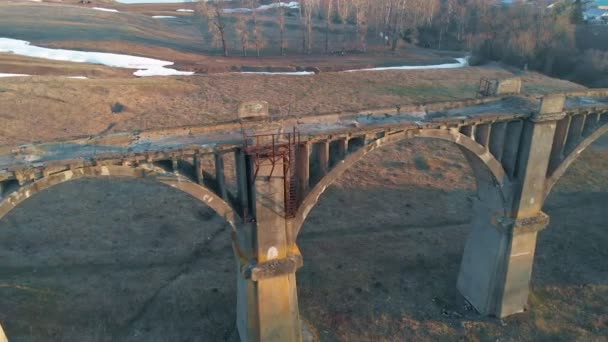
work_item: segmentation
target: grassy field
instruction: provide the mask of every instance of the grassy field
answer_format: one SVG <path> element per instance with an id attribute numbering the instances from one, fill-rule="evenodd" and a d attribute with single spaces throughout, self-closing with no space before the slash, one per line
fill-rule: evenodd
<path id="1" fill-rule="evenodd" d="M 480 77 L 509 77 L 515 74 L 498 67 L 489 66 L 476 68 L 433 70 L 343 73 L 325 73 L 303 77 L 226 74 L 186 77 L 130 79 L 100 79 L 84 80 L 50 77 L 0 79 L 0 144 L 13 144 L 136 129 L 146 129 L 221 122 L 235 119 L 238 104 L 242 101 L 258 99 L 269 101 L 271 114 L 275 116 L 314 114 L 359 110 L 397 105 L 471 98 L 476 96 L 475 92 Z M 525 93 L 543 93 L 582 88 L 572 83 L 553 79 L 534 73 L 523 74 Z M 111 109 L 118 102 L 126 107 L 119 113 L 113 113 Z"/>

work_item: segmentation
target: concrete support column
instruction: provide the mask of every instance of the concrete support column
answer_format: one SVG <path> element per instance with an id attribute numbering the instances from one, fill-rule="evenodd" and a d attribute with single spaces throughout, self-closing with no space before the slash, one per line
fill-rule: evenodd
<path id="1" fill-rule="evenodd" d="M 298 201 L 302 201 L 305 196 L 309 191 L 310 173 L 310 145 L 306 143 L 302 143 L 297 147 L 296 164 L 296 176 L 298 183 L 298 187 L 297 191 L 298 195 Z"/>
<path id="2" fill-rule="evenodd" d="M 242 212 L 245 212 L 249 207 L 248 191 L 247 182 L 247 168 L 248 168 L 246 155 L 242 149 L 238 149 L 235 153 L 236 178 L 237 188 L 237 197 L 238 203 Z"/>
<path id="3" fill-rule="evenodd" d="M 215 164 L 215 179 L 217 187 L 218 192 L 223 199 L 227 200 L 228 196 L 227 195 L 227 190 L 225 180 L 223 154 L 215 152 L 214 156 Z"/>
<path id="4" fill-rule="evenodd" d="M 313 143 L 312 150 L 312 162 L 311 179 L 314 185 L 316 183 L 326 175 L 329 170 L 329 142 L 325 141 Z"/>
<path id="5" fill-rule="evenodd" d="M 342 138 L 334 141 L 330 144 L 330 166 L 332 167 L 344 159 L 348 151 L 348 138 Z"/>
<path id="6" fill-rule="evenodd" d="M 563 108 L 565 97 L 545 97 L 542 104 L 540 111 L 524 122 L 513 181 L 499 191 L 490 179 L 478 176 L 478 200 L 473 207 L 474 214 L 472 231 L 466 244 L 458 280 L 458 288 L 461 292 L 481 314 L 504 317 L 524 310 L 526 306 L 538 232 L 547 226 L 550 218 L 540 210 L 544 203 L 547 170 L 557 121 L 564 117 Z"/>
<path id="7" fill-rule="evenodd" d="M 481 201 L 477 201 L 474 205 L 473 221 L 472 230 L 466 243 L 457 284 L 458 289 L 481 314 L 499 317 L 505 317 L 525 310 L 529 292 L 529 284 L 533 265 L 537 233 L 545 227 L 549 221 L 548 216 L 540 211 L 536 217 L 520 220 L 516 220 L 502 216 L 493 216 L 487 205 Z"/>
<path id="8" fill-rule="evenodd" d="M 8 339 L 5 334 L 1 325 L 0 326 L 0 342 L 8 342 Z"/>
<path id="9" fill-rule="evenodd" d="M 193 158 L 194 169 L 195 175 L 195 179 L 199 185 L 204 183 L 204 176 L 202 158 L 200 155 L 196 154 Z"/>
<path id="10" fill-rule="evenodd" d="M 238 283 L 239 299 L 237 318 L 239 333 L 242 341 L 284 342 L 301 342 L 301 330 L 299 314 L 295 271 L 302 265 L 300 253 L 288 231 L 284 213 L 284 177 L 282 168 L 275 169 L 270 178 L 270 165 L 261 165 L 255 183 L 255 224 L 250 225 L 255 229 L 253 245 L 253 260 L 240 271 Z"/>

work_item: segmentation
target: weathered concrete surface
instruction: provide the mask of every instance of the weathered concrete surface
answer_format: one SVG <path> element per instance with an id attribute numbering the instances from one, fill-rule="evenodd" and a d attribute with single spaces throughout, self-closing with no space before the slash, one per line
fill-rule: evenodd
<path id="1" fill-rule="evenodd" d="M 539 105 L 537 100 L 524 98 L 499 98 L 497 99 L 481 99 L 415 106 L 408 108 L 371 110 L 358 113 L 334 114 L 287 119 L 276 121 L 237 123 L 200 127 L 188 127 L 156 131 L 118 133 L 106 136 L 84 138 L 67 141 L 17 146 L 8 146 L 0 147 L 0 170 L 19 165 L 38 165 L 42 163 L 66 159 L 87 159 L 126 154 L 142 153 L 192 147 L 211 150 L 223 147 L 229 148 L 233 145 L 241 145 L 243 137 L 241 127 L 253 131 L 266 130 L 275 132 L 279 130 L 290 131 L 295 125 L 303 137 L 338 132 L 350 132 L 380 126 L 397 125 L 407 125 L 418 126 L 435 120 L 459 118 L 472 120 L 477 117 L 492 115 L 515 116 L 528 114 Z M 460 108 L 443 112 L 441 108 Z"/>
<path id="2" fill-rule="evenodd" d="M 255 240 L 250 242 L 255 246 L 256 265 L 272 264 L 275 272 L 258 272 L 254 269 L 248 279 L 239 279 L 239 302 L 248 307 L 238 307 L 239 334 L 242 341 L 302 341 L 302 336 L 297 297 L 296 277 L 295 272 L 301 264 L 294 267 L 281 267 L 281 264 L 288 264 L 294 255 L 299 257 L 299 250 L 290 241 L 284 214 L 284 169 L 282 165 L 274 167 L 269 163 L 262 163 L 259 168 L 257 176 L 254 181 L 256 197 L 255 212 Z M 256 277 L 257 272 L 262 278 Z M 245 322 L 250 326 L 245 328 Z"/>
<path id="3" fill-rule="evenodd" d="M 8 340 L 3 330 L 2 325 L 0 325 L 0 342 L 8 342 Z"/>
<path id="4" fill-rule="evenodd" d="M 498 86 L 498 88 L 496 92 L 496 95 L 516 94 L 521 94 L 522 82 L 521 78 L 510 78 L 508 79 L 504 79 L 499 81 Z"/>
<path id="5" fill-rule="evenodd" d="M 548 225 L 548 217 L 540 211 L 544 203 L 547 171 L 557 120 L 564 117 L 565 96 L 551 96 L 544 99 L 539 111 L 525 122 L 522 134 L 518 167 L 514 181 L 507 192 L 512 199 L 499 204 L 494 201 L 484 201 L 477 204 L 474 208 L 473 230 L 466 245 L 458 281 L 458 289 L 481 313 L 503 317 L 523 311 L 526 307 L 535 249 L 537 232 Z"/>

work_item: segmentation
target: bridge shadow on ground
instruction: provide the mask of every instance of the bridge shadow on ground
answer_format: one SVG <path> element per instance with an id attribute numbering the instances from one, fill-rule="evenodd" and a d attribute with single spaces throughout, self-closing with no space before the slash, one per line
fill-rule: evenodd
<path id="1" fill-rule="evenodd" d="M 210 209 L 181 192 L 158 184 L 132 180 L 88 179 L 62 184 L 27 201 L 0 221 L 0 318 L 11 341 L 225 341 L 234 334 L 236 300 L 234 266 L 228 225 Z"/>
<path id="2" fill-rule="evenodd" d="M 298 275 L 301 313 L 317 328 L 322 341 L 459 341 L 532 340 L 563 341 L 600 339 L 608 333 L 608 323 L 605 312 L 608 290 L 608 273 L 605 247 L 608 243 L 606 202 L 608 198 L 608 169 L 602 166 L 608 158 L 607 150 L 593 150 L 586 152 L 554 190 L 545 207 L 553 222 L 540 235 L 528 311 L 502 320 L 480 316 L 469 306 L 456 289 L 456 282 L 472 209 L 470 199 L 474 194 L 474 186 L 468 176 L 471 172 L 457 149 L 435 142 L 409 142 L 377 152 L 358 164 L 324 195 L 304 226 L 298 241 L 306 263 Z M 592 171 L 594 178 L 582 178 Z"/>

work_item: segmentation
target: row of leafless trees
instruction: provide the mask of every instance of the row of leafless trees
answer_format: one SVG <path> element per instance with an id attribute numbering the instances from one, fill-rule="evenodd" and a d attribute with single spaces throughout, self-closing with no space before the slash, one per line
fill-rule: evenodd
<path id="1" fill-rule="evenodd" d="M 572 28 L 572 14 L 576 9 L 577 0 L 563 0 L 549 9 L 543 1 L 502 7 L 499 0 L 299 0 L 299 9 L 287 9 L 285 0 L 264 0 L 263 5 L 274 4 L 275 8 L 272 20 L 278 28 L 278 46 L 282 55 L 286 54 L 288 37 L 300 34 L 302 53 L 344 51 L 349 47 L 363 52 L 367 50 L 369 42 L 380 43 L 395 52 L 401 42 L 418 43 L 422 31 L 431 34 L 433 43 L 425 42 L 425 46 L 441 48 L 449 42 L 457 42 L 457 47 L 473 51 L 481 46 L 495 54 L 505 53 L 505 50 L 514 51 L 525 59 L 566 40 L 570 43 Z M 215 43 L 223 49 L 224 56 L 229 54 L 227 31 L 233 32 L 243 54 L 254 49 L 258 57 L 269 39 L 261 28 L 261 17 L 264 12 L 264 21 L 268 21 L 269 12 L 255 11 L 261 5 L 260 0 L 242 0 L 241 5 L 245 7 L 234 12 L 235 1 L 216 0 L 198 2 L 198 13 L 202 16 Z M 343 37 L 339 42 L 332 38 L 332 34 Z M 288 18 L 292 29 L 287 35 Z M 293 25 L 297 25 L 300 32 L 293 32 Z M 314 46 L 323 45 L 315 51 Z"/>
<path id="2" fill-rule="evenodd" d="M 408 32 L 415 32 L 419 26 L 431 23 L 444 0 L 301 0 L 297 11 L 301 33 L 302 53 L 312 54 L 315 36 L 314 31 L 324 31 L 324 52 L 329 54 L 332 50 L 330 35 L 339 24 L 342 31 L 350 31 L 351 41 L 342 40 L 341 50 L 346 49 L 347 43 L 361 51 L 366 51 L 370 33 L 378 34 L 384 44 L 395 50 L 402 39 L 407 38 Z M 260 55 L 261 48 L 266 44 L 259 24 L 259 12 L 254 10 L 260 6 L 260 0 L 242 0 L 248 11 L 242 10 L 236 12 L 236 21 L 228 19 L 234 12 L 229 7 L 235 3 L 222 0 L 198 2 L 197 12 L 204 18 L 214 42 L 222 48 L 224 55 L 228 55 L 228 26 L 233 25 L 243 54 L 255 47 L 256 55 Z M 284 1 L 272 0 L 276 7 L 276 21 L 279 31 L 279 46 L 281 54 L 285 54 L 287 47 L 287 25 L 288 9 Z"/>

